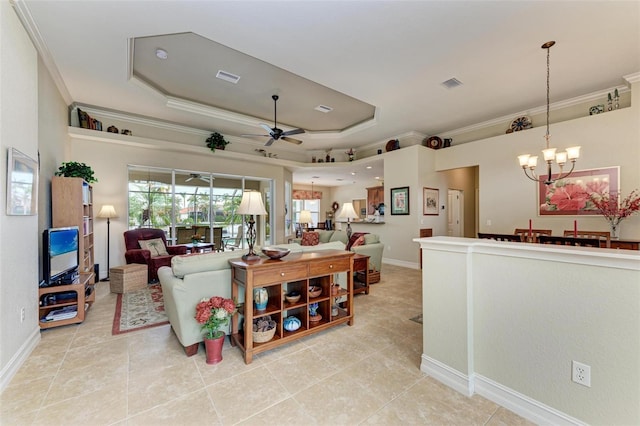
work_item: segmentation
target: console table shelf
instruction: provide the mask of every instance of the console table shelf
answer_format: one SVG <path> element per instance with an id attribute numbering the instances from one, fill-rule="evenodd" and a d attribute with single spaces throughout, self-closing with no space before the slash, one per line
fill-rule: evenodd
<path id="1" fill-rule="evenodd" d="M 262 258 L 258 260 L 245 262 L 241 259 L 229 260 L 232 272 L 232 297 L 240 301 L 241 289 L 244 290 L 244 302 L 232 319 L 230 340 L 233 346 L 237 346 L 243 351 L 245 363 L 252 363 L 253 355 L 286 344 L 295 340 L 340 324 L 353 324 L 353 259 L 354 253 L 340 250 L 322 250 L 322 251 L 291 254 L 284 258 L 277 260 Z M 254 343 L 251 328 L 254 318 L 269 316 L 277 323 L 275 335 L 270 341 L 262 343 Z M 266 288 L 268 295 L 267 307 L 263 310 L 256 310 L 253 298 L 254 288 Z M 346 288 L 341 288 L 336 295 L 331 295 L 331 287 L 335 283 L 334 274 L 345 272 L 347 276 Z M 288 316 L 296 316 L 301 322 L 300 328 L 294 331 L 284 330 L 283 323 Z M 301 299 L 293 304 L 285 300 L 284 294 L 293 291 L 298 291 L 301 295 Z M 309 286 L 317 286 L 322 288 L 322 293 L 317 297 L 312 298 L 307 295 Z M 311 305 L 318 303 L 317 312 L 322 318 L 318 321 L 312 321 L 309 312 Z M 338 308 L 336 314 L 333 303 L 336 298 L 340 298 L 342 307 Z M 245 325 L 241 328 L 241 316 Z"/>

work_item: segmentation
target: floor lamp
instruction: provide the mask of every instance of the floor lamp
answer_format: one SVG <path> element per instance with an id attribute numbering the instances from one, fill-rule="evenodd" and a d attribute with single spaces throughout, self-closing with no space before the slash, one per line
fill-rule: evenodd
<path id="1" fill-rule="evenodd" d="M 96 217 L 103 218 L 107 218 L 107 274 L 106 278 L 101 281 L 109 281 L 110 279 L 109 275 L 110 269 L 109 263 L 110 253 L 110 218 L 116 218 L 117 216 L 116 212 L 113 205 L 103 205 L 100 211 Z"/>
<path id="2" fill-rule="evenodd" d="M 256 241 L 256 235 L 254 215 L 266 215 L 267 213 L 264 206 L 260 192 L 245 190 L 243 194 L 241 202 L 236 212 L 242 215 L 249 215 L 248 225 L 249 225 L 246 238 L 249 248 L 249 252 L 241 257 L 244 260 L 255 260 L 260 258 L 254 251 L 254 245 Z"/>
<path id="3" fill-rule="evenodd" d="M 355 219 L 359 217 L 358 216 L 355 211 L 352 203 L 348 202 L 343 204 L 343 207 L 337 218 L 340 219 L 347 219 L 347 229 L 346 231 L 348 239 L 350 239 L 352 232 L 350 225 L 351 219 Z"/>

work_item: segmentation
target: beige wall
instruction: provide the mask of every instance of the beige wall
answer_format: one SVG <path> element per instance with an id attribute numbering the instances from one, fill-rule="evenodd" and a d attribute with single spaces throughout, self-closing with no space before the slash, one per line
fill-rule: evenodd
<path id="1" fill-rule="evenodd" d="M 0 5 L 0 143 L 2 154 L 2 170 L 0 174 L 0 186 L 2 190 L 2 211 L 0 215 L 0 353 L 0 389 L 4 388 L 39 339 L 38 312 L 38 253 L 40 237 L 38 226 L 38 216 L 6 216 L 6 205 L 7 149 L 15 148 L 33 159 L 38 159 L 38 56 L 27 35 L 8 2 L 2 1 Z M 21 322 L 21 309 L 25 310 L 25 320 Z"/>

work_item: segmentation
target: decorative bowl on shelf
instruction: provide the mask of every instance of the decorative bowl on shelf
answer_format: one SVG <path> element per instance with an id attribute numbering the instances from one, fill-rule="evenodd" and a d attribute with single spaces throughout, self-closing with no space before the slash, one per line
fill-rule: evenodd
<path id="1" fill-rule="evenodd" d="M 289 254 L 290 250 L 286 248 L 277 247 L 273 247 L 271 246 L 269 247 L 264 247 L 263 246 L 262 251 L 265 255 L 271 259 L 279 259 Z"/>
<path id="2" fill-rule="evenodd" d="M 309 321 L 313 323 L 316 322 L 318 322 L 322 320 L 322 315 L 318 314 L 314 315 L 310 315 L 309 317 Z"/>
<path id="3" fill-rule="evenodd" d="M 301 298 L 301 294 L 297 291 L 291 291 L 285 295 L 285 299 L 290 303 L 294 303 L 298 302 Z"/>
<path id="4" fill-rule="evenodd" d="M 318 286 L 310 286 L 309 289 L 309 295 L 312 299 L 313 298 L 320 296 L 322 293 L 322 288 Z"/>

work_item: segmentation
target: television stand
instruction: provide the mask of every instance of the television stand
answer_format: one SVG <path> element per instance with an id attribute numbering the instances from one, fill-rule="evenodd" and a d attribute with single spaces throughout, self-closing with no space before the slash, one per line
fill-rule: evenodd
<path id="1" fill-rule="evenodd" d="M 72 284 L 60 285 L 39 288 L 39 298 L 40 302 L 39 311 L 39 324 L 41 329 L 45 329 L 55 327 L 84 322 L 86 312 L 95 300 L 95 291 L 93 291 L 93 273 L 80 273 L 78 278 Z M 75 306 L 76 315 L 62 314 L 50 316 L 51 320 L 46 319 L 47 315 L 53 311 L 60 311 L 66 308 L 66 311 L 72 311 Z M 75 297 L 70 296 L 75 292 Z M 63 297 L 55 297 L 59 295 Z"/>

